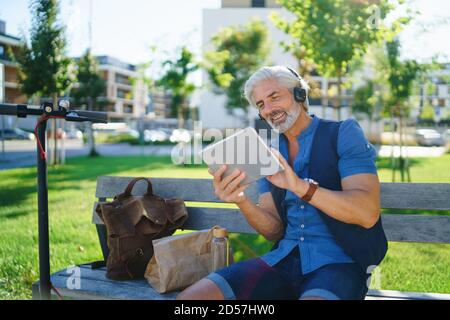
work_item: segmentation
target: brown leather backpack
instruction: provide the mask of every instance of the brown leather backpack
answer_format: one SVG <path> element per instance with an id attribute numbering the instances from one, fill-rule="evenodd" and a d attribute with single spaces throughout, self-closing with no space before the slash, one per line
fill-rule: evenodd
<path id="1" fill-rule="evenodd" d="M 153 254 L 153 247 L 152 240 L 171 235 L 185 222 L 188 216 L 184 201 L 180 199 L 165 199 L 153 194 L 152 184 L 148 178 L 140 177 L 132 180 L 123 193 L 115 196 L 112 202 L 102 202 L 97 205 L 96 211 L 106 226 L 108 236 L 107 241 L 109 252 L 106 266 L 107 270 L 107 277 L 114 280 L 126 280 L 143 278 L 147 265 Z M 147 192 L 141 196 L 132 196 L 131 191 L 138 180 L 144 180 L 148 183 Z"/>

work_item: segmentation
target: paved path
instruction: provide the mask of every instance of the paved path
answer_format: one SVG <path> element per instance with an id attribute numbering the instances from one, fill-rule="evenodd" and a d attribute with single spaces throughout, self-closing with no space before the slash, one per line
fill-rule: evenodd
<path id="1" fill-rule="evenodd" d="M 410 157 L 439 157 L 445 153 L 445 147 L 429 147 L 409 146 L 405 146 L 403 148 L 402 155 Z M 378 150 L 378 156 L 383 157 L 390 157 L 393 149 L 394 157 L 399 157 L 401 149 L 398 145 L 393 147 L 384 145 Z"/>
<path id="2" fill-rule="evenodd" d="M 34 141 L 6 141 L 5 146 L 5 153 L 3 157 L 0 144 L 0 170 L 22 167 L 32 166 L 36 165 L 36 147 Z M 97 145 L 97 150 L 101 155 L 108 156 L 137 155 L 170 155 L 172 150 L 173 146 L 135 146 L 124 143 L 120 144 L 103 144 Z M 445 153 L 445 147 L 422 147 L 410 146 L 404 148 L 404 155 L 411 157 L 438 157 Z M 88 147 L 78 140 L 66 140 L 65 144 L 66 152 L 66 157 L 84 156 L 88 155 Z M 386 157 L 391 157 L 391 146 L 381 146 L 381 148 L 377 148 L 379 156 Z M 400 153 L 400 147 L 394 146 L 394 156 L 398 157 Z"/>
<path id="3" fill-rule="evenodd" d="M 5 154 L 3 155 L 0 148 L 0 170 L 7 169 L 32 166 L 36 165 L 36 149 L 35 142 L 27 141 L 7 141 L 5 148 Z M 97 151 L 104 156 L 140 155 L 171 155 L 172 146 L 133 146 L 126 143 L 121 143 L 119 144 L 101 144 L 96 146 Z M 65 145 L 66 153 L 66 157 L 86 156 L 89 152 L 88 147 L 84 145 L 81 141 L 66 141 Z M 47 151 L 48 153 L 52 151 Z"/>

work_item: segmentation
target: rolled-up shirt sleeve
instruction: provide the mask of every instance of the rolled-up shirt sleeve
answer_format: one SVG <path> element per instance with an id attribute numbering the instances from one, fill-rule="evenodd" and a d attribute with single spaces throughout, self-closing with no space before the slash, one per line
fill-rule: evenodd
<path id="1" fill-rule="evenodd" d="M 347 119 L 340 125 L 337 144 L 337 149 L 339 157 L 338 166 L 341 178 L 357 174 L 366 173 L 377 174 L 376 162 L 375 164 L 377 154 L 375 149 L 366 138 L 362 129 L 356 120 L 352 119 Z"/>

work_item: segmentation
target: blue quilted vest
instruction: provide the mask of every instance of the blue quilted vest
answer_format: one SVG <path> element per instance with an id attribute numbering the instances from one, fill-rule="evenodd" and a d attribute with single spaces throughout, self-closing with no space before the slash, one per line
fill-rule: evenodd
<path id="1" fill-rule="evenodd" d="M 387 242 L 380 218 L 372 228 L 367 229 L 355 224 L 348 224 L 335 219 L 318 210 L 333 236 L 337 242 L 350 257 L 366 272 L 368 267 L 374 265 L 378 265 L 383 259 L 387 251 Z M 342 190 L 341 179 L 338 168 L 337 138 L 341 122 L 324 120 L 320 119 L 314 138 L 311 151 L 309 166 L 309 177 L 318 182 L 321 187 L 331 190 Z M 286 190 L 271 185 L 271 192 L 279 214 L 283 222 L 286 230 L 287 220 L 287 211 L 284 205 L 284 201 Z M 277 243 L 274 248 L 278 247 Z"/>

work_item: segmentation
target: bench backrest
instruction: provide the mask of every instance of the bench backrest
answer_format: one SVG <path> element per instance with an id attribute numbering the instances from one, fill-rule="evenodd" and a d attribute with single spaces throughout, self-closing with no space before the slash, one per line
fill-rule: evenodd
<path id="1" fill-rule="evenodd" d="M 187 202 L 189 216 L 184 229 L 195 230 L 207 229 L 215 225 L 219 225 L 226 228 L 231 232 L 248 233 L 257 233 L 254 229 L 250 226 L 237 208 L 230 205 L 225 208 L 217 208 L 217 203 L 223 202 L 214 195 L 211 179 L 189 179 L 151 178 L 153 189 L 156 194 L 164 198 L 181 198 Z M 381 208 L 386 209 L 429 210 L 450 211 L 450 183 L 381 183 Z M 450 216 L 406 214 L 382 214 L 382 221 L 388 241 L 450 243 Z M 97 183 L 96 196 L 100 201 L 104 201 L 124 191 L 132 177 L 119 177 L 103 176 L 98 178 Z M 133 194 L 138 195 L 144 194 L 146 190 L 146 184 L 143 180 L 134 186 Z M 255 183 L 246 190 L 249 197 L 256 202 L 258 197 L 258 193 Z M 93 223 L 99 225 L 103 224 L 94 211 L 93 216 Z"/>

